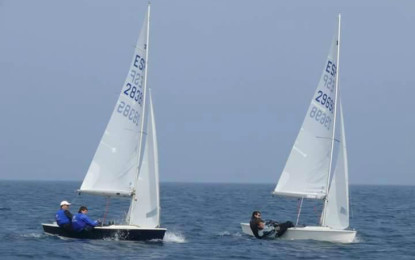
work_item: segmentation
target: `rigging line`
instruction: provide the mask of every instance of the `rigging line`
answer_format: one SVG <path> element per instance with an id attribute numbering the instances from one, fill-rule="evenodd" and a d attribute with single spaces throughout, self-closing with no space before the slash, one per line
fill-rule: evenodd
<path id="1" fill-rule="evenodd" d="M 350 185 L 348 188 L 349 192 L 348 191 L 349 199 L 349 207 L 350 217 L 353 218 L 353 212 L 352 201 L 350 189 Z"/>
<path id="2" fill-rule="evenodd" d="M 77 201 L 80 195 L 80 194 L 76 189 L 75 191 L 76 195 L 73 197 L 72 201 L 68 201 L 72 204 L 75 204 Z"/>
<path id="3" fill-rule="evenodd" d="M 316 208 L 319 206 L 318 205 L 314 205 L 313 208 L 314 212 L 318 218 L 318 222 L 320 222 L 322 217 L 322 213 L 323 209 L 318 210 L 320 209 Z M 324 208 L 324 201 L 322 207 Z"/>
<path id="4" fill-rule="evenodd" d="M 102 224 L 106 223 L 105 222 L 106 217 L 109 209 L 110 201 L 110 197 L 108 196 L 107 198 L 105 210 L 104 212 Z"/>
<path id="5" fill-rule="evenodd" d="M 317 136 L 315 137 L 319 139 L 323 139 L 334 140 L 336 142 L 340 143 L 340 140 L 336 138 L 332 139 L 334 138 L 326 137 Z"/>
<path id="6" fill-rule="evenodd" d="M 299 199 L 298 198 L 298 202 L 297 211 L 298 212 L 297 215 L 296 226 L 298 225 L 299 221 L 299 219 L 300 215 L 303 202 L 303 198 Z"/>

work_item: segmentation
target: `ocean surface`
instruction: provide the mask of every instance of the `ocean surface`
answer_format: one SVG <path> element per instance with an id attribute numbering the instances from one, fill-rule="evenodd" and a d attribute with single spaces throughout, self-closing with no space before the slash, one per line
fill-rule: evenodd
<path id="1" fill-rule="evenodd" d="M 97 197 L 77 196 L 74 191 L 80 186 L 80 182 L 14 181 L 0 181 L 0 259 L 140 259 L 323 259 L 415 259 L 415 186 L 351 186 L 351 227 L 358 231 L 356 242 L 351 244 L 345 244 L 311 241 L 260 240 L 242 234 L 239 223 L 249 221 L 252 210 L 261 210 L 263 219 L 271 219 L 279 221 L 296 220 L 297 200 L 270 196 L 274 185 L 254 184 L 215 184 L 161 183 L 162 226 L 168 229 L 163 241 L 137 242 L 109 240 L 85 240 L 61 238 L 44 234 L 40 223 L 53 222 L 55 213 L 61 200 L 68 200 L 73 203 L 70 209 L 74 214 L 81 205 L 88 205 L 90 217 L 103 219 L 107 205 L 105 200 Z M 312 201 L 306 201 L 299 223 L 312 225 L 317 223 L 322 205 Z M 111 200 L 105 219 L 118 221 L 124 218 L 129 202 L 125 200 Z"/>

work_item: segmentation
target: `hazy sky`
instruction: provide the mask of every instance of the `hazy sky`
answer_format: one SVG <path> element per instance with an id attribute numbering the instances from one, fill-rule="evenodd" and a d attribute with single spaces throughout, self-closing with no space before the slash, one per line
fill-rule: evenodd
<path id="1" fill-rule="evenodd" d="M 415 64 L 415 5 L 415 1 L 349 0 L 340 1 L 206 0 L 171 1 L 154 0 L 151 11 L 148 87 L 152 88 L 158 132 L 161 181 L 240 182 L 276 183 L 284 166 L 320 77 L 336 26 L 338 12 L 342 12 L 342 46 L 340 56 L 340 84 L 348 145 L 351 184 L 415 184 L 415 115 Z M 113 109 L 125 79 L 147 6 L 147 1 L 129 0 L 118 1 L 90 0 L 61 1 L 3 0 L 0 4 L 0 119 L 0 179 L 82 180 L 87 170 Z"/>

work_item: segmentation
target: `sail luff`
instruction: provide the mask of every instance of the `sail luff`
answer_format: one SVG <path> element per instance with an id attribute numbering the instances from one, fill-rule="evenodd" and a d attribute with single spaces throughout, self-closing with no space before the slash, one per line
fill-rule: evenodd
<path id="1" fill-rule="evenodd" d="M 149 44 L 149 33 L 150 25 L 149 27 L 150 19 L 150 1 L 148 4 L 146 24 L 146 34 L 145 55 L 146 59 L 145 60 L 144 81 L 143 92 L 143 101 L 142 103 L 143 107 L 142 114 L 143 116 L 141 121 L 140 130 L 139 143 L 140 147 L 139 148 L 137 160 L 138 160 L 138 165 L 135 179 L 133 187 L 137 187 L 142 160 L 143 136 L 144 132 L 143 132 L 146 119 L 146 103 L 147 95 L 146 91 L 147 87 L 148 62 Z M 126 221 L 131 225 L 131 219 L 130 214 L 133 210 L 135 203 L 132 202 L 137 199 L 136 196 L 137 191 L 134 191 L 134 194 L 131 199 L 129 214 L 126 217 Z"/>
<path id="2" fill-rule="evenodd" d="M 337 105 L 339 85 L 339 70 L 340 48 L 340 44 L 341 22 L 341 14 L 338 15 L 338 19 L 337 50 L 337 59 L 336 63 L 337 67 L 336 79 L 335 88 L 335 100 L 333 124 L 333 130 L 331 144 L 330 161 L 327 179 L 326 192 L 326 194 L 329 194 L 330 182 L 331 173 L 333 164 L 333 159 L 334 147 L 335 139 L 337 112 Z M 325 224 L 325 218 L 327 203 L 327 196 L 324 201 L 324 206 L 322 214 L 321 223 L 322 226 L 326 225 Z"/>

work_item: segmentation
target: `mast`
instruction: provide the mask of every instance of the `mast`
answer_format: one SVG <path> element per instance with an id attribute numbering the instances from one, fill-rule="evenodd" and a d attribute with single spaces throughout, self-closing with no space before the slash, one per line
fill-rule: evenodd
<path id="1" fill-rule="evenodd" d="M 147 85 L 148 63 L 148 56 L 149 44 L 150 14 L 150 2 L 148 2 L 147 19 L 146 44 L 145 49 L 146 55 L 146 59 L 144 75 L 143 101 L 143 110 L 141 123 L 140 128 L 140 132 L 139 143 L 140 145 L 138 153 L 138 164 L 136 177 L 134 183 L 134 187 L 136 187 L 138 180 L 139 175 L 141 166 L 142 147 L 143 134 L 144 124 L 146 116 L 145 111 L 146 113 L 146 93 Z M 134 193 L 131 200 L 129 213 L 130 212 L 132 212 L 132 207 L 133 209 L 134 205 L 133 201 L 137 199 L 136 196 L 136 192 L 134 189 Z M 129 214 L 126 218 L 130 224 L 130 218 Z"/>
<path id="2" fill-rule="evenodd" d="M 331 143 L 330 163 L 328 173 L 326 188 L 326 196 L 324 200 L 324 206 L 322 216 L 320 221 L 322 226 L 326 225 L 325 224 L 325 217 L 327 204 L 328 200 L 327 198 L 329 191 L 330 180 L 332 168 L 333 160 L 334 143 L 335 137 L 336 128 L 337 106 L 338 95 L 339 83 L 339 71 L 340 45 L 340 41 L 341 19 L 341 15 L 339 12 L 338 19 L 338 26 L 337 47 L 337 58 L 336 62 L 337 66 L 336 78 L 335 91 L 335 103 L 334 110 L 333 131 Z"/>

